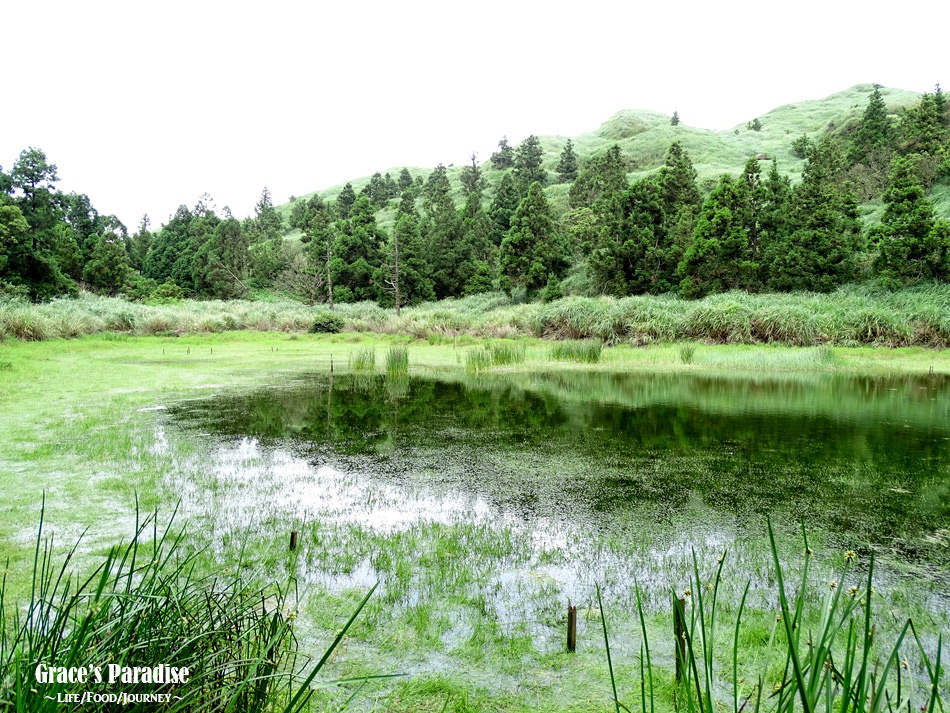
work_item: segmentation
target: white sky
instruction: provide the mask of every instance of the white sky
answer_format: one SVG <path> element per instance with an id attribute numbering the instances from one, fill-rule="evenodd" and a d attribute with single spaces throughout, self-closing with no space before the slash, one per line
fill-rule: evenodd
<path id="1" fill-rule="evenodd" d="M 6 172 L 26 146 L 40 147 L 58 167 L 61 189 L 87 193 L 100 213 L 114 213 L 133 230 L 144 212 L 156 228 L 182 203 L 192 206 L 205 191 L 240 217 L 250 213 L 265 184 L 277 202 L 390 167 L 464 163 L 474 148 L 484 162 L 505 133 L 513 145 L 531 133 L 573 135 L 592 130 L 623 107 L 677 111 L 686 125 L 724 129 L 783 104 L 824 96 L 867 81 L 924 93 L 942 79 L 950 90 L 946 34 L 950 3 L 913 1 L 877 7 L 867 2 L 754 2 L 542 2 L 481 0 L 467 3 L 404 1 L 262 2 L 101 2 L 6 0 L 0 6 L 0 41 L 6 84 L 0 109 L 0 164 Z"/>

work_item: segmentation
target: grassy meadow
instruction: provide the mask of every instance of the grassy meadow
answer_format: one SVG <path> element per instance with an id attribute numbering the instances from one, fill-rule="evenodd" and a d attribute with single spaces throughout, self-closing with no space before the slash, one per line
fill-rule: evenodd
<path id="1" fill-rule="evenodd" d="M 451 299 L 404 308 L 401 315 L 368 302 L 336 305 L 335 314 L 344 320 L 344 331 L 402 336 L 433 341 L 461 336 L 488 338 L 536 337 L 551 340 L 598 340 L 607 345 L 628 344 L 634 346 L 690 341 L 720 344 L 776 344 L 792 346 L 891 347 L 922 346 L 941 350 L 950 346 L 950 285 L 932 285 L 890 292 L 867 286 L 849 286 L 828 294 L 805 293 L 752 295 L 735 291 L 692 301 L 669 296 L 599 297 L 568 297 L 549 303 L 525 303 L 496 292 L 455 300 Z M 10 300 L 0 302 L 0 339 L 31 341 L 74 337 L 105 332 L 138 336 L 178 336 L 246 330 L 293 333 L 306 332 L 325 309 L 288 301 L 185 301 L 164 305 L 153 305 L 85 294 L 78 299 L 61 299 L 39 304 Z"/>
<path id="2" fill-rule="evenodd" d="M 230 602 L 256 626 L 290 627 L 302 658 L 310 663 L 330 647 L 374 584 L 364 565 L 368 560 L 381 581 L 317 680 L 356 679 L 314 694 L 314 710 L 337 710 L 352 693 L 357 710 L 578 710 L 708 711 L 738 703 L 748 708 L 789 711 L 793 705 L 825 706 L 831 680 L 813 665 L 825 655 L 795 632 L 821 631 L 824 648 L 833 647 L 856 692 L 878 690 L 870 706 L 854 701 L 845 710 L 884 711 L 889 703 L 879 694 L 885 679 L 895 703 L 943 711 L 938 693 L 941 617 L 930 608 L 931 584 L 916 592 L 886 577 L 885 594 L 849 595 L 868 588 L 850 562 L 813 537 L 814 558 L 802 557 L 800 534 L 782 529 L 774 551 L 757 531 L 733 543 L 677 544 L 657 567 L 697 600 L 688 609 L 690 671 L 682 685 L 674 684 L 669 597 L 623 582 L 622 569 L 650 555 L 646 544 L 606 531 L 584 539 L 588 561 L 609 563 L 605 577 L 584 593 L 563 591 L 544 569 L 568 566 L 555 549 L 538 548 L 530 533 L 510 523 L 421 521 L 388 535 L 355 522 L 335 521 L 318 509 L 302 520 L 286 521 L 278 504 L 285 482 L 260 469 L 263 455 L 236 450 L 237 463 L 259 479 L 246 481 L 208 471 L 211 442 L 204 436 L 169 427 L 162 417 L 168 407 L 217 393 L 239 393 L 285 382 L 309 372 L 343 374 L 387 374 L 387 388 L 397 395 L 405 373 L 462 379 L 473 371 L 489 375 L 548 373 L 545 387 L 561 398 L 575 397 L 556 373 L 580 370 L 607 374 L 642 371 L 668 375 L 704 373 L 754 380 L 779 373 L 794 381 L 824 374 L 950 374 L 950 353 L 921 347 L 890 349 L 666 342 L 637 348 L 628 341 L 606 348 L 586 330 L 617 324 L 609 311 L 626 301 L 576 302 L 591 310 L 582 329 L 569 309 L 575 302 L 499 306 L 490 328 L 472 307 L 409 310 L 392 334 L 351 331 L 333 335 L 304 334 L 311 311 L 303 307 L 217 304 L 144 307 L 86 298 L 65 314 L 57 304 L 32 308 L 37 330 L 78 323 L 96 334 L 64 339 L 53 333 L 26 334 L 0 344 L 0 486 L 4 494 L 0 538 L 5 561 L 4 601 L 29 599 L 39 514 L 45 497 L 44 532 L 53 537 L 48 557 L 59 562 L 80 541 L 68 565 L 78 572 L 122 560 L 116 547 L 137 533 L 140 513 L 158 509 L 158 521 L 166 524 L 180 498 L 183 536 L 175 545 L 205 573 L 241 572 L 243 582 L 283 588 L 277 608 L 249 609 L 240 593 L 255 590 L 250 584 L 234 585 Z M 360 305 L 341 308 L 351 330 L 394 320 L 381 310 Z M 563 653 L 563 599 L 578 604 L 578 652 Z M 772 597 L 776 557 L 782 561 L 792 597 L 777 618 Z M 393 508 L 431 507 L 409 484 L 406 493 L 366 493 L 374 501 L 393 499 Z M 202 329 L 226 319 L 224 308 L 268 331 Z M 145 337 L 144 319 L 166 318 L 162 336 Z M 288 553 L 286 539 L 291 527 L 300 531 L 300 553 Z M 554 342 L 531 335 L 556 329 L 575 341 Z M 278 679 L 273 696 L 288 702 L 291 679 Z M 596 397 L 642 401 L 643 394 L 609 393 Z M 877 638 L 860 633 L 864 614 L 876 626 Z M 360 682 L 361 677 L 392 673 L 400 678 Z M 81 618 L 107 616 L 75 605 Z M 894 694 L 895 675 L 904 671 L 902 693 Z M 902 631 L 905 617 L 913 616 L 917 629 Z M 148 610 L 152 626 L 163 626 L 160 614 Z M 495 576 L 500 563 L 512 578 L 510 582 Z M 595 585 L 605 588 L 602 605 L 593 595 Z M 722 572 L 716 574 L 723 549 L 729 549 Z M 605 635 L 610 642 L 611 666 L 607 667 Z M 691 397 L 715 400 L 715 390 Z M 869 615 L 868 596 L 881 604 Z M 786 631 L 782 617 L 798 622 Z M 240 512 L 252 502 L 254 517 Z M 832 398 L 843 410 L 848 399 Z M 116 307 L 129 310 L 117 321 Z"/>

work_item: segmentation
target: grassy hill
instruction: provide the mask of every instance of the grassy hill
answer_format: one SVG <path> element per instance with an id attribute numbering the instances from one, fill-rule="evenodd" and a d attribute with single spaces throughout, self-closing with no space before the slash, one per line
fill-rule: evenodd
<path id="1" fill-rule="evenodd" d="M 543 166 L 549 173 L 548 197 L 557 212 L 565 212 L 570 184 L 557 184 L 555 169 L 566 141 L 570 138 L 573 142 L 582 167 L 586 160 L 619 143 L 628 164 L 628 179 L 633 180 L 654 171 L 662 165 L 670 143 L 678 140 L 688 152 L 698 173 L 699 184 L 708 192 L 723 173 L 740 174 L 748 158 L 764 154 L 768 159 L 777 158 L 780 171 L 796 182 L 800 179 L 804 161 L 793 154 L 792 142 L 803 134 L 815 139 L 831 128 L 846 132 L 862 117 L 873 85 L 861 84 L 822 99 L 802 101 L 778 107 L 758 117 L 748 117 L 734 127 L 719 131 L 693 127 L 683 123 L 671 127 L 669 115 L 649 110 L 620 110 L 594 131 L 576 136 L 538 136 L 544 151 Z M 895 122 L 904 109 L 918 102 L 921 95 L 899 89 L 882 88 L 881 93 Z M 937 185 L 931 197 L 939 215 L 950 218 L 950 186 Z M 492 188 L 503 174 L 486 161 L 481 165 Z M 461 203 L 459 176 L 462 166 L 448 168 L 449 177 L 457 193 L 456 202 Z M 336 198 L 344 183 L 301 196 L 307 198 L 317 192 L 327 199 Z M 866 220 L 874 220 L 881 209 L 879 205 L 871 204 L 863 207 L 862 212 Z M 381 210 L 378 219 L 383 226 L 392 222 L 393 207 Z M 433 168 L 407 167 L 412 175 L 426 177 Z M 370 181 L 367 176 L 349 181 L 357 192 Z M 746 127 L 746 123 L 757 118 L 762 126 L 758 132 Z M 380 172 L 389 171 L 395 179 L 402 167 L 391 167 Z M 290 203 L 278 207 L 285 216 L 289 215 Z"/>

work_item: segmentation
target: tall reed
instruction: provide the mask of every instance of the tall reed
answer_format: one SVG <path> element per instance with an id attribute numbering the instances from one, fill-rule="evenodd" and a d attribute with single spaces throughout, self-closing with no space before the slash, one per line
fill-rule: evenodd
<path id="1" fill-rule="evenodd" d="M 779 713 L 792 713 L 799 705 L 804 713 L 888 713 L 944 710 L 940 689 L 943 634 L 938 635 L 935 658 L 932 662 L 911 620 L 907 618 L 896 639 L 889 647 L 876 640 L 874 618 L 872 611 L 874 561 L 872 555 L 863 585 L 846 590 L 836 583 L 848 581 L 853 556 L 847 556 L 843 570 L 827 590 L 817 610 L 807 605 L 808 572 L 811 554 L 804 528 L 805 560 L 801 582 L 791 598 L 779 557 L 771 522 L 767 526 L 774 568 L 780 621 L 784 636 L 772 637 L 785 661 L 781 682 L 770 690 L 764 690 L 766 677 L 764 669 L 750 686 L 739 670 L 740 631 L 750 584 L 746 584 L 736 618 L 731 647 L 731 670 L 725 678 L 732 700 L 724 696 L 714 648 L 719 621 L 718 596 L 726 552 L 720 558 L 712 582 L 703 583 L 694 550 L 690 596 L 693 601 L 684 631 L 686 653 L 681 680 L 675 683 L 674 708 L 692 713 L 720 713 L 725 710 Z M 636 591 L 643 641 L 641 648 L 640 698 L 642 711 L 654 711 L 654 673 L 639 587 Z M 606 615 L 602 605 L 600 609 L 615 710 L 631 710 L 618 699 L 616 675 L 610 653 Z M 926 680 L 919 684 L 901 651 L 910 633 Z M 677 607 L 677 592 L 672 592 L 671 606 Z"/>
<path id="2" fill-rule="evenodd" d="M 170 694 L 162 711 L 233 711 L 245 713 L 281 710 L 287 713 L 305 710 L 313 693 L 313 682 L 375 589 L 369 592 L 316 665 L 298 651 L 294 630 L 295 614 L 287 588 L 256 586 L 242 575 L 243 570 L 203 573 L 196 553 L 185 553 L 183 533 L 172 531 L 174 516 L 163 529 L 153 516 L 137 522 L 135 533 L 128 544 L 112 549 L 103 563 L 82 577 L 68 570 L 79 543 L 57 565 L 52 537 L 44 537 L 43 522 L 45 499 L 36 539 L 29 599 L 24 602 L 12 601 L 5 569 L 0 588 L 0 709 L 14 711 L 58 711 L 66 695 L 88 691 L 100 694 Z M 186 683 L 108 683 L 108 663 L 124 667 L 156 667 L 159 663 L 178 668 L 188 667 L 190 676 Z M 34 676 L 38 664 L 61 667 L 102 667 L 103 683 L 39 683 Z M 89 700 L 82 710 L 117 711 L 116 702 Z M 155 711 L 155 702 L 137 702 L 121 708 L 130 711 Z M 372 676 L 349 680 L 363 682 Z"/>

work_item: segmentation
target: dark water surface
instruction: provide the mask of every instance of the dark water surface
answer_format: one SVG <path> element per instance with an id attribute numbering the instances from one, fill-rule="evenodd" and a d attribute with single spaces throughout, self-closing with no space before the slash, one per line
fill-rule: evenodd
<path id="1" fill-rule="evenodd" d="M 285 494 L 290 502 L 346 500 L 336 515 L 381 527 L 434 518 L 560 523 L 607 533 L 637 528 L 660 532 L 729 522 L 730 531 L 763 530 L 764 514 L 789 524 L 801 519 L 843 547 L 874 549 L 943 571 L 950 559 L 950 380 L 938 376 L 863 377 L 822 374 L 775 376 L 702 376 L 555 372 L 547 374 L 391 379 L 378 375 L 302 375 L 270 388 L 184 402 L 168 410 L 175 422 L 237 448 L 229 469 L 264 452 L 285 454 L 298 468 L 325 469 L 333 476 Z M 280 467 L 270 460 L 266 476 L 280 488 Z M 375 493 L 389 504 L 379 508 Z"/>

